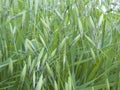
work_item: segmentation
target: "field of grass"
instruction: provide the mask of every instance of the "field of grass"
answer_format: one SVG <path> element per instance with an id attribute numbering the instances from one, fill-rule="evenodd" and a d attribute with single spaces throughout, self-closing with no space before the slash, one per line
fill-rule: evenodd
<path id="1" fill-rule="evenodd" d="M 112 2 L 112 0 L 101 0 L 102 2 L 99 0 L 0 0 L 0 90 L 120 90 L 120 14 L 119 3 Z"/>

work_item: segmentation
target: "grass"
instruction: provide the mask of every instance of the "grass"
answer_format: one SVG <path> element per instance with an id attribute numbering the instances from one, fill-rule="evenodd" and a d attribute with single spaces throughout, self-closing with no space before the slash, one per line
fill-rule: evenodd
<path id="1" fill-rule="evenodd" d="M 120 28 L 120 13 L 119 8 L 115 9 L 115 8 L 111 9 L 110 6 L 112 2 L 111 0 L 106 1 L 98 2 L 98 0 L 0 0 L 0 90 L 120 90 Z"/>

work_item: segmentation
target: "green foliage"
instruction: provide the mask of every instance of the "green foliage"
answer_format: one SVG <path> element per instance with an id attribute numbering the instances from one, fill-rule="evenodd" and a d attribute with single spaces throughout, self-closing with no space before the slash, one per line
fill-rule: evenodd
<path id="1" fill-rule="evenodd" d="M 118 6 L 110 7 L 111 6 L 118 2 L 112 2 L 112 0 L 99 0 L 0 0 L 0 90 L 120 90 L 120 28 L 120 10 Z"/>

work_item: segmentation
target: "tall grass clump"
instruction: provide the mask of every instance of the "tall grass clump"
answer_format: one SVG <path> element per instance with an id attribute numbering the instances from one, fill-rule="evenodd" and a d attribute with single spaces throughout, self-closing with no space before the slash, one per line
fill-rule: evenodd
<path id="1" fill-rule="evenodd" d="M 120 29 L 120 3 L 114 0 L 53 0 L 0 0 L 0 90 L 120 90 Z"/>

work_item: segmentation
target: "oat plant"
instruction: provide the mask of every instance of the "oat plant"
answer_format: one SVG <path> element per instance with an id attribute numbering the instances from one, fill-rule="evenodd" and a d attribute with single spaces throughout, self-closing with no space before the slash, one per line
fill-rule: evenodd
<path id="1" fill-rule="evenodd" d="M 0 0 L 0 90 L 120 90 L 120 15 L 119 2 L 110 0 Z"/>

